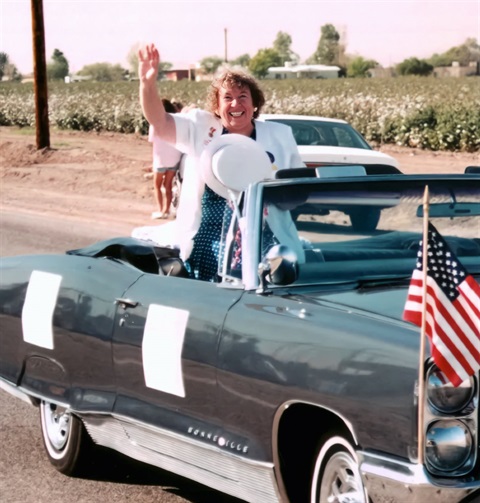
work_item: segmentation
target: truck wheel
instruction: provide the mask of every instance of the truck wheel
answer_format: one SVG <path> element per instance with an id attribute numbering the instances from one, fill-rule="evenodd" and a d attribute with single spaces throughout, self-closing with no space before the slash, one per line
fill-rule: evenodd
<path id="1" fill-rule="evenodd" d="M 368 503 L 368 499 L 364 485 L 361 476 L 353 447 L 342 437 L 335 436 L 328 439 L 321 447 L 318 455 L 316 461 L 312 479 L 310 503 L 338 503 L 346 501 L 357 503 Z"/>
<path id="2" fill-rule="evenodd" d="M 86 452 L 92 443 L 80 419 L 73 415 L 66 409 L 53 403 L 42 401 L 40 404 L 40 417 L 42 436 L 43 441 L 50 463 L 59 471 L 67 475 L 77 475 L 81 473 L 85 467 Z"/>

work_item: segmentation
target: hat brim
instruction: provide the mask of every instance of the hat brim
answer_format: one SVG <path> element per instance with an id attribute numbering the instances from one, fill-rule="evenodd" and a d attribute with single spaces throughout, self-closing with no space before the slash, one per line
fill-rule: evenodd
<path id="1" fill-rule="evenodd" d="M 214 139 L 203 151 L 200 160 L 200 167 L 204 181 L 213 191 L 222 197 L 229 199 L 229 191 L 237 195 L 247 189 L 250 184 L 273 177 L 272 164 L 268 155 L 261 145 L 247 136 L 236 134 L 225 134 Z"/>

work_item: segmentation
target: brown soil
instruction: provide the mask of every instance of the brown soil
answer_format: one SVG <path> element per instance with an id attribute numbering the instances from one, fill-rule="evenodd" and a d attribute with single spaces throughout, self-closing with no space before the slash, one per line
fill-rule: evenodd
<path id="1" fill-rule="evenodd" d="M 155 210 L 150 172 L 151 147 L 145 136 L 105 133 L 89 133 L 66 131 L 50 131 L 51 148 L 40 150 L 36 148 L 35 132 L 3 127 L 0 130 L 0 169 L 1 189 L 0 208 L 12 210 L 45 214 L 60 214 L 66 217 L 93 222 L 100 220 L 105 224 L 122 222 L 126 228 L 159 223 L 150 219 L 151 212 Z M 435 152 L 384 145 L 380 150 L 397 158 L 404 172 L 437 172 L 441 173 L 462 172 L 467 165 L 480 165 L 480 153 L 463 153 Z"/>

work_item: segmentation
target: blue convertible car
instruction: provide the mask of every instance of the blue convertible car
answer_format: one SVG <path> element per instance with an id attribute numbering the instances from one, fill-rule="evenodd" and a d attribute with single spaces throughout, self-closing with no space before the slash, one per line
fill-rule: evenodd
<path id="1" fill-rule="evenodd" d="M 480 495 L 479 375 L 474 375 L 455 388 L 431 361 L 428 343 L 424 365 L 425 394 L 418 393 L 420 328 L 401 319 L 423 229 L 424 188 L 428 185 L 430 218 L 468 272 L 478 281 L 480 276 L 480 174 L 470 173 L 451 175 L 416 175 L 369 173 L 360 167 L 342 168 L 342 173 L 301 169 L 281 172 L 276 179 L 256 181 L 235 200 L 235 210 L 223 228 L 218 284 L 189 279 L 176 249 L 132 238 L 114 239 L 60 255 L 34 255 L 2 258 L 0 276 L 0 387 L 38 407 L 47 458 L 59 470 L 67 475 L 81 474 L 96 444 L 184 476 L 249 502 L 450 503 L 473 501 Z"/>

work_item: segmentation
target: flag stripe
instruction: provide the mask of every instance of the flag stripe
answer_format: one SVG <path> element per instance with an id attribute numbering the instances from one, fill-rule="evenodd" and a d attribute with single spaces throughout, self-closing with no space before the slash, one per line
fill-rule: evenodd
<path id="1" fill-rule="evenodd" d="M 442 371 L 450 382 L 455 386 L 459 386 L 464 380 L 468 379 L 468 374 L 462 369 L 461 369 L 460 375 L 454 370 L 449 361 L 436 347 L 432 345 L 432 356 L 436 364 Z"/>
<path id="2" fill-rule="evenodd" d="M 450 339 L 459 349 L 463 353 L 465 352 L 467 356 L 471 353 L 474 358 L 477 359 L 479 355 L 471 341 L 476 338 L 474 333 L 466 327 L 468 330 L 464 330 L 457 323 L 458 316 L 456 316 L 457 312 L 453 310 L 457 307 L 454 302 L 448 311 L 445 306 L 442 292 L 435 292 L 435 296 L 429 300 L 434 303 L 437 313 L 436 324 L 443 329 Z"/>
<path id="3" fill-rule="evenodd" d="M 473 314 L 473 320 L 476 321 L 476 329 L 477 333 L 480 333 L 480 287 L 470 275 L 460 286 L 459 289 L 464 296 L 465 301 L 466 301 L 472 310 Z"/>
<path id="4" fill-rule="evenodd" d="M 436 286 L 434 281 L 428 278 L 427 283 L 432 282 L 427 291 L 427 304 L 433 308 L 433 316 L 435 329 L 432 334 L 433 336 L 437 333 L 442 335 L 441 339 L 449 348 L 458 361 L 469 361 L 469 371 L 473 372 L 473 368 L 479 363 L 474 361 L 479 355 L 472 355 L 471 350 L 476 351 L 469 338 L 472 336 L 471 331 L 465 332 L 456 324 L 455 316 L 452 316 L 455 306 L 453 302 L 449 310 L 445 308 L 445 304 L 448 300 L 443 293 Z"/>
<path id="5" fill-rule="evenodd" d="M 468 362 L 462 349 L 463 345 L 461 341 L 456 337 L 455 333 L 452 334 L 444 320 L 441 316 L 435 305 L 429 302 L 427 305 L 427 334 L 430 338 L 434 346 L 441 351 L 444 356 L 449 359 L 452 366 L 456 369 L 457 373 L 461 372 L 459 366 L 462 366 L 467 372 L 472 371 L 471 362 Z"/>
<path id="6" fill-rule="evenodd" d="M 420 241 L 417 265 L 412 275 L 404 311 L 403 318 L 421 327 L 425 315 L 425 333 L 430 341 L 432 356 L 436 364 L 450 381 L 457 386 L 480 369 L 480 285 L 467 272 L 450 249 L 447 243 L 430 222 L 428 223 L 427 258 L 427 275 L 423 271 L 423 247 Z M 423 300 L 424 294 L 426 298 L 425 307 Z M 427 285 L 423 284 L 425 275 Z"/>
<path id="7" fill-rule="evenodd" d="M 423 298 L 423 274 L 416 268 L 413 273 L 413 274 L 408 293 L 405 309 L 403 315 L 403 319 L 411 322 L 421 327 L 422 320 Z"/>
<path id="8" fill-rule="evenodd" d="M 468 304 L 463 298 L 459 297 L 454 303 L 455 307 L 457 311 L 457 315 L 462 317 L 456 320 L 464 332 L 470 334 L 471 340 L 475 347 L 478 343 L 479 333 L 478 329 L 475 324 L 474 318 L 474 313 Z"/>

